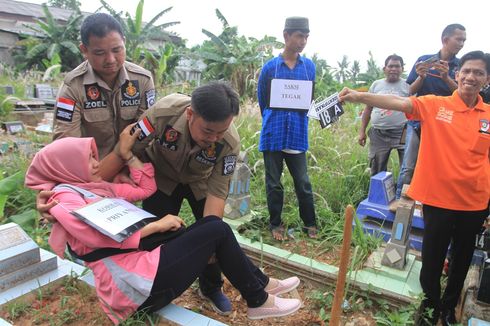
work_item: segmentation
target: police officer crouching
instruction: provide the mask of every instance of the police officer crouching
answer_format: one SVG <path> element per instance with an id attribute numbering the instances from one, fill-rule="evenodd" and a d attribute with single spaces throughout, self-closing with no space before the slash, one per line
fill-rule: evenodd
<path id="1" fill-rule="evenodd" d="M 196 220 L 212 214 L 223 218 L 225 203 L 229 188 L 229 182 L 234 171 L 240 147 L 239 136 L 231 120 L 239 114 L 239 97 L 235 90 L 226 83 L 220 82 L 212 82 L 195 89 L 191 96 L 180 94 L 172 94 L 160 100 L 143 114 L 137 126 L 142 129 L 139 140 L 133 148 L 133 152 L 143 160 L 152 162 L 155 168 L 155 176 L 158 188 L 157 192 L 142 203 L 144 209 L 159 217 L 169 214 L 178 215 L 184 198 L 189 202 Z M 231 312 L 231 303 L 221 290 L 223 282 L 218 264 L 212 263 L 199 277 L 201 297 L 206 298 L 216 312 L 226 315 Z M 105 178 L 110 178 L 124 165 L 116 150 L 101 162 L 101 170 L 107 171 Z"/>

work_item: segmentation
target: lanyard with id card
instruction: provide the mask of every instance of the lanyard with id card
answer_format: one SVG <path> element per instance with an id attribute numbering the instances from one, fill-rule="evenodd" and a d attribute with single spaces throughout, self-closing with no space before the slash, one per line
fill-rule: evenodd
<path id="1" fill-rule="evenodd" d="M 304 63 L 302 64 L 304 69 L 306 80 L 298 79 L 287 79 L 277 78 L 279 61 L 279 59 L 276 63 L 274 78 L 270 79 L 268 85 L 268 107 L 272 109 L 308 111 L 311 105 L 313 99 L 314 85 L 314 81 L 309 80 L 308 72 Z"/>

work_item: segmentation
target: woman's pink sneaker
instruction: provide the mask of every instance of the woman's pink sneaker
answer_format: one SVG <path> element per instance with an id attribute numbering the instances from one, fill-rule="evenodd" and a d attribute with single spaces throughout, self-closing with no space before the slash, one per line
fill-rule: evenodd
<path id="1" fill-rule="evenodd" d="M 271 295 L 274 300 L 274 307 L 266 307 L 248 308 L 247 315 L 248 318 L 253 320 L 258 319 L 287 316 L 297 311 L 301 306 L 301 301 L 297 299 L 282 298 Z"/>
<path id="2" fill-rule="evenodd" d="M 273 295 L 278 295 L 282 294 L 287 293 L 293 290 L 300 284 L 300 280 L 298 277 L 294 276 L 283 280 L 278 280 L 278 282 L 277 286 L 271 289 L 267 289 L 266 292 Z"/>

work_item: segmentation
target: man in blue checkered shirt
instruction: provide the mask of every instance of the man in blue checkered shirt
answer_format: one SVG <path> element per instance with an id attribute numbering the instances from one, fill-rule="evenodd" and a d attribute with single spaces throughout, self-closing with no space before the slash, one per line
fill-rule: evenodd
<path id="1" fill-rule="evenodd" d="M 265 167 L 266 191 L 272 236 L 277 240 L 285 240 L 285 229 L 281 220 L 281 215 L 284 198 L 283 186 L 280 181 L 283 168 L 283 162 L 285 162 L 292 176 L 298 201 L 300 216 L 304 223 L 304 230 L 310 238 L 317 238 L 317 232 L 315 211 L 311 184 L 307 172 L 306 150 L 308 149 L 308 124 L 307 109 L 271 108 L 271 84 L 273 80 L 293 80 L 312 81 L 311 88 L 315 79 L 315 65 L 311 60 L 299 55 L 306 45 L 309 34 L 309 23 L 306 17 L 288 17 L 286 21 L 283 33 L 285 44 L 283 53 L 267 62 L 263 67 L 259 78 L 258 89 L 258 99 L 262 116 L 262 128 L 260 136 L 259 150 L 263 152 Z"/>

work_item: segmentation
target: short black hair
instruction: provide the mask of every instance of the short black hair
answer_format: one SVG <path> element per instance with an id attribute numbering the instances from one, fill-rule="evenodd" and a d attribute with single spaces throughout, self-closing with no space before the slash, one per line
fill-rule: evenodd
<path id="1" fill-rule="evenodd" d="M 386 68 L 390 60 L 397 61 L 399 61 L 403 69 L 404 65 L 404 62 L 402 57 L 396 54 L 392 54 L 387 57 L 385 61 L 385 66 Z"/>
<path id="2" fill-rule="evenodd" d="M 123 31 L 120 23 L 113 17 L 105 13 L 96 13 L 86 17 L 83 22 L 81 26 L 81 40 L 83 45 L 88 46 L 90 36 L 94 35 L 95 36 L 101 38 L 106 36 L 110 32 L 114 31 L 120 34 L 123 39 L 124 39 Z"/>
<path id="3" fill-rule="evenodd" d="M 490 54 L 486 53 L 485 52 L 476 50 L 478 51 L 473 51 L 469 52 L 462 56 L 462 57 L 459 62 L 458 70 L 460 70 L 464 64 L 466 62 L 470 60 L 480 60 L 484 62 L 486 66 L 486 71 L 490 76 Z"/>
<path id="4" fill-rule="evenodd" d="M 206 121 L 211 122 L 220 122 L 225 120 L 232 116 L 237 116 L 239 113 L 239 95 L 228 82 L 214 81 L 197 88 L 192 92 L 191 101 L 191 106 L 194 111 Z"/>
<path id="5" fill-rule="evenodd" d="M 465 31 L 465 27 L 463 25 L 455 23 L 456 24 L 451 24 L 446 26 L 443 31 L 441 35 L 441 40 L 442 40 L 446 37 L 451 37 L 455 32 L 457 30 Z"/>

